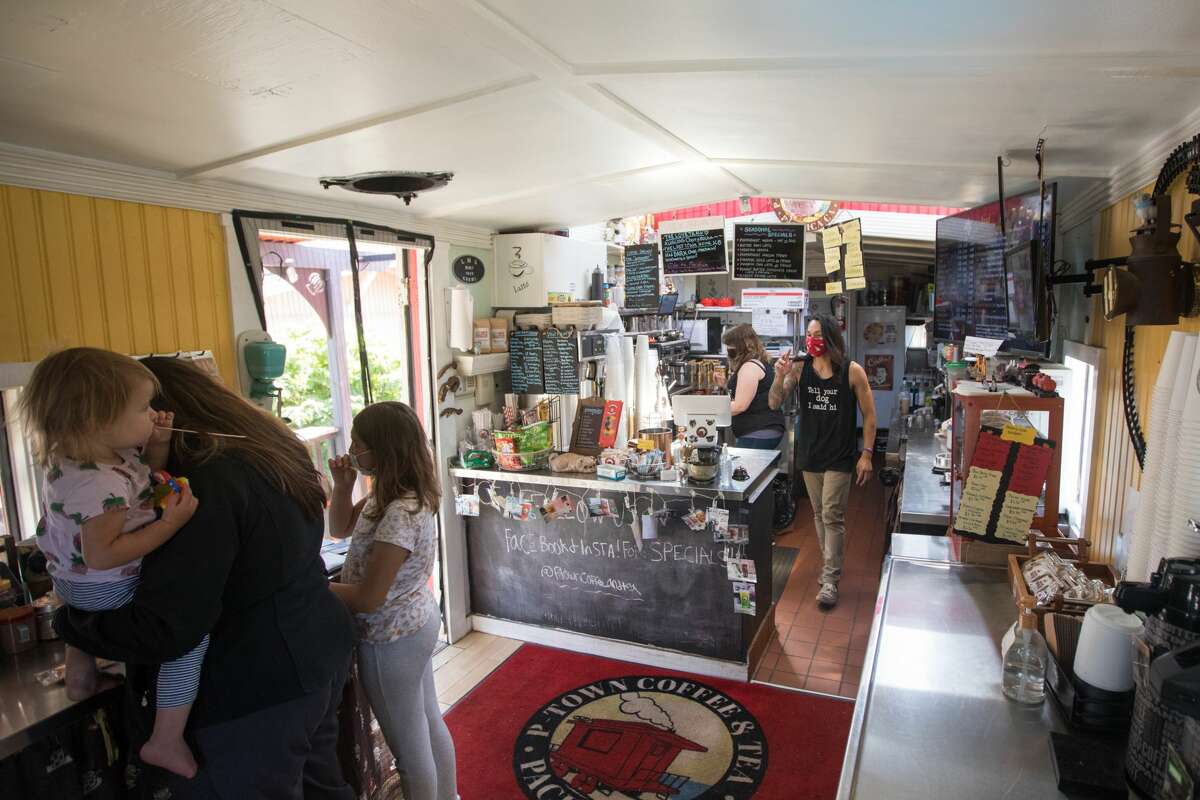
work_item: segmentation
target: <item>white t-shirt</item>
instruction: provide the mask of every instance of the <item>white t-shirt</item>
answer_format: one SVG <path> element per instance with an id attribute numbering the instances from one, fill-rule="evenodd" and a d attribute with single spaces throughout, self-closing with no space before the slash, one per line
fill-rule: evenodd
<path id="1" fill-rule="evenodd" d="M 47 558 L 47 570 L 54 579 L 82 583 L 104 583 L 121 581 L 139 574 L 141 558 L 110 569 L 100 570 L 87 567 L 84 561 L 80 536 L 84 523 L 111 510 L 122 510 L 127 513 L 122 532 L 132 532 L 156 519 L 150 471 L 141 453 L 135 449 L 118 451 L 119 465 L 61 459 L 47 469 L 43 486 L 43 517 L 37 531 L 37 544 Z"/>
<path id="2" fill-rule="evenodd" d="M 368 519 L 367 512 L 375 501 L 370 499 L 360 514 L 353 530 L 351 543 L 342 570 L 342 581 L 348 583 L 360 583 L 365 578 L 367 561 L 371 556 L 372 544 L 377 541 L 399 546 L 411 553 L 398 571 L 382 605 L 374 612 L 355 615 L 361 639 L 369 642 L 386 643 L 419 631 L 438 610 L 436 600 L 428 585 L 435 559 L 437 541 L 433 513 L 423 510 L 414 510 L 417 506 L 413 499 L 401 499 L 391 502 L 378 520 Z"/>

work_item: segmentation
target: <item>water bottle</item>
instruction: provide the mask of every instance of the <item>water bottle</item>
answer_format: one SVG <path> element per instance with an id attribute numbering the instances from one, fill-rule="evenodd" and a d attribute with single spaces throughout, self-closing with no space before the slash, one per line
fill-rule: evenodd
<path id="1" fill-rule="evenodd" d="M 1003 663 L 1002 690 L 1005 696 L 1019 703 L 1030 705 L 1037 705 L 1043 703 L 1045 674 L 1048 655 L 1046 643 L 1040 633 L 1035 630 L 1022 628 L 1015 631 L 1014 641 L 1005 654 Z"/>

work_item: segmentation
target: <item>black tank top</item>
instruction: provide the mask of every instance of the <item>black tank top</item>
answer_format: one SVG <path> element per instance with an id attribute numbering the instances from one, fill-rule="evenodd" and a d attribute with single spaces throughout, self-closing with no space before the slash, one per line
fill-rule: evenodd
<path id="1" fill-rule="evenodd" d="M 857 411 L 856 398 L 849 380 L 850 361 L 828 379 L 823 379 L 815 372 L 811 359 L 806 359 L 796 391 L 798 393 L 800 440 L 797 463 L 803 471 L 818 472 L 829 471 L 852 472 L 855 463 L 857 440 Z"/>
<path id="2" fill-rule="evenodd" d="M 784 429 L 784 418 L 780 411 L 770 409 L 768 399 L 771 383 L 771 375 L 766 365 L 759 358 L 745 362 L 755 365 L 763 371 L 763 376 L 759 381 L 752 401 L 745 411 L 732 417 L 732 429 L 735 436 L 744 436 L 757 431 L 770 428 Z M 736 396 L 738 375 L 735 373 L 729 377 L 727 388 L 731 396 Z"/>

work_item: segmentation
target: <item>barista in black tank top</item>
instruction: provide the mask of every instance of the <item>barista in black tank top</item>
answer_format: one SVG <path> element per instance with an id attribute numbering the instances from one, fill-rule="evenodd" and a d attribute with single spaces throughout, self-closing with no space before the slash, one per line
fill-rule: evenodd
<path id="1" fill-rule="evenodd" d="M 796 390 L 799 407 L 800 450 L 797 465 L 803 471 L 818 472 L 832 471 L 852 472 L 857 458 L 857 400 L 850 383 L 850 363 L 835 371 L 831 377 L 823 379 L 817 374 L 811 358 L 805 360 Z"/>

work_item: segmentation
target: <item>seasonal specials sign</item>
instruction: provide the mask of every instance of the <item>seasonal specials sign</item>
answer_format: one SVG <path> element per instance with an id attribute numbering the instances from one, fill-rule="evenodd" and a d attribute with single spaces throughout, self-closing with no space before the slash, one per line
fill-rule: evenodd
<path id="1" fill-rule="evenodd" d="M 695 681 L 673 676 L 634 676 L 600 680 L 564 693 L 541 708 L 526 724 L 517 739 L 513 760 L 515 777 L 527 797 L 536 800 L 562 800 L 618 792 L 634 798 L 650 795 L 689 798 L 711 797 L 723 800 L 746 800 L 754 795 L 767 771 L 767 745 L 760 724 L 743 706 L 717 690 Z"/>

